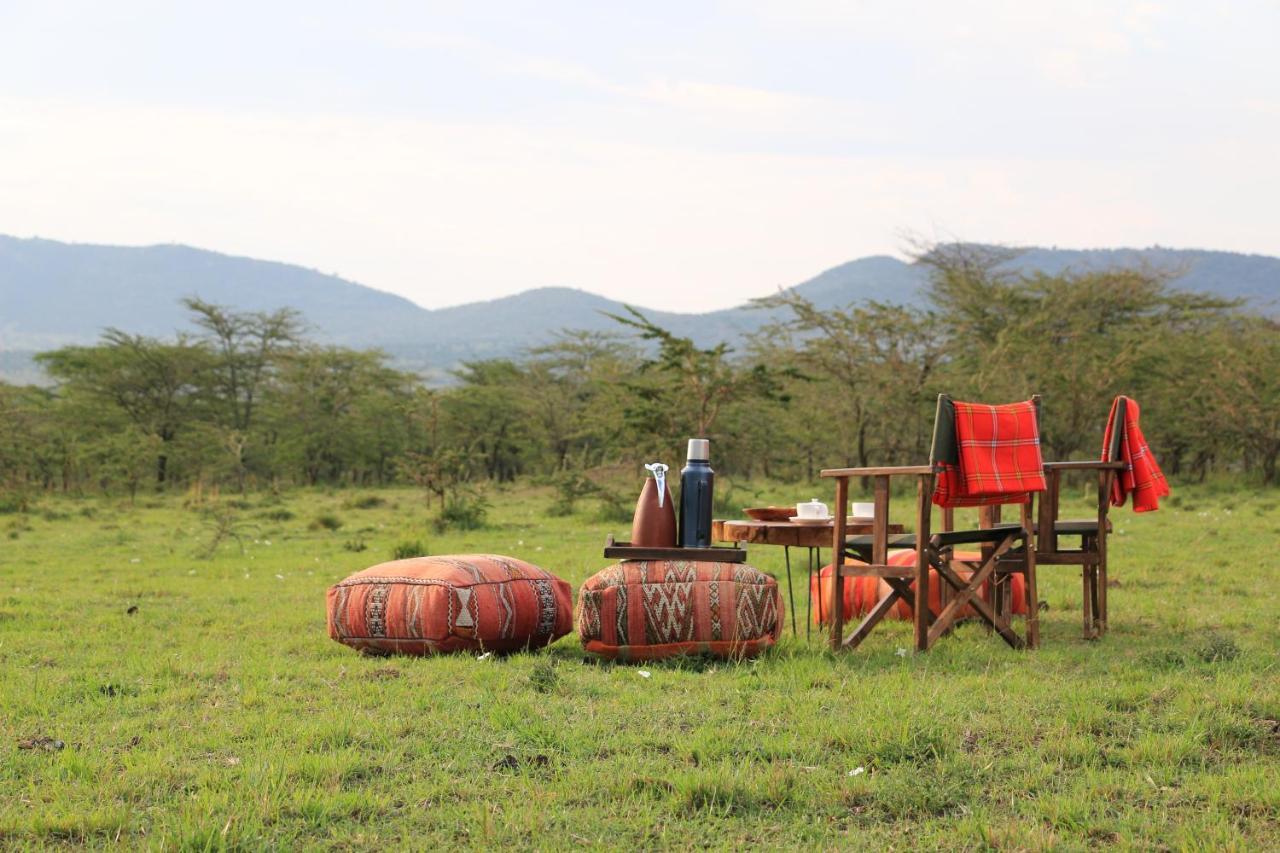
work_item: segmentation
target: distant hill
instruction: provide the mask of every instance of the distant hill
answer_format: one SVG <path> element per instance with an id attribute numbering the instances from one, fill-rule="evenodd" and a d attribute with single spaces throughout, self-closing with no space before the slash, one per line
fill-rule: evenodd
<path id="1" fill-rule="evenodd" d="M 184 246 L 114 247 L 0 236 L 0 377 L 27 382 L 38 376 L 28 358 L 32 352 L 73 343 L 93 342 L 106 326 L 159 337 L 190 326 L 179 299 L 190 295 L 245 310 L 269 310 L 289 305 L 301 311 L 318 339 L 345 345 L 383 348 L 401 365 L 440 382 L 460 360 L 511 355 L 549 340 L 559 329 L 617 329 L 604 312 L 621 313 L 623 304 L 585 291 L 553 287 L 528 290 L 509 297 L 436 310 L 425 309 L 404 298 L 296 265 L 231 256 Z M 1275 310 L 1280 292 L 1280 258 L 1223 252 L 1158 248 L 1078 250 L 1029 248 L 1009 266 L 1047 271 L 1143 265 L 1183 271 L 1178 286 L 1246 301 L 1257 310 Z M 911 303 L 919 300 L 926 278 L 924 270 L 889 256 L 870 256 L 842 264 L 794 287 L 822 308 L 869 300 Z M 775 317 L 776 313 L 742 306 L 697 315 L 645 310 L 657 323 L 706 344 L 735 339 Z"/>
<path id="2" fill-rule="evenodd" d="M 35 349 L 94 340 L 105 327 L 118 327 L 134 333 L 164 336 L 187 324 L 187 315 L 179 300 L 192 295 L 247 310 L 266 310 L 286 306 L 296 306 L 327 338 L 355 343 L 359 333 L 346 337 L 344 330 L 378 329 L 383 337 L 402 338 L 410 334 L 423 309 L 404 298 L 294 265 L 230 256 L 180 245 L 163 245 L 137 248 L 75 244 L 0 236 L 0 349 Z"/>
<path id="3" fill-rule="evenodd" d="M 1127 268 L 1146 267 L 1180 273 L 1174 284 L 1182 289 L 1213 294 L 1224 298 L 1243 299 L 1254 310 L 1270 312 L 1280 308 L 1280 258 L 1263 255 L 1204 250 L 1174 249 L 1159 247 L 1140 249 L 1127 248 L 1078 250 L 1034 247 L 1025 250 L 1010 266 L 1018 269 L 1043 271 L 1052 275 L 1068 269 L 1081 271 L 1121 267 Z"/>

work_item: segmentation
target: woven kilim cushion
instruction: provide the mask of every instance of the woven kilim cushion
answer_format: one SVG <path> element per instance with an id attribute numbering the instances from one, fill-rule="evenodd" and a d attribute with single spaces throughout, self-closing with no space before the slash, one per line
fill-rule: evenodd
<path id="1" fill-rule="evenodd" d="M 383 563 L 353 574 L 328 590 L 328 627 L 331 638 L 365 652 L 425 655 L 476 650 L 502 652 L 541 647 L 570 632 L 572 624 L 571 588 L 567 582 L 540 568 L 509 557 L 491 555 L 427 556 Z"/>
<path id="2" fill-rule="evenodd" d="M 754 656 L 775 643 L 782 630 L 783 610 L 776 580 L 744 564 L 685 561 L 627 561 L 606 569 L 587 579 L 580 592 L 576 624 L 587 651 L 622 660 L 653 660 L 685 653 L 704 653 L 727 657 Z"/>

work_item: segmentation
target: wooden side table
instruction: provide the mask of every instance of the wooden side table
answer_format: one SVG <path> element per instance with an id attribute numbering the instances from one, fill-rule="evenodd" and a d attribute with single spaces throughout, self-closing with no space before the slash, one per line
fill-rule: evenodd
<path id="1" fill-rule="evenodd" d="M 781 546 L 784 548 L 793 635 L 797 635 L 794 594 L 789 553 L 790 547 L 805 547 L 808 552 L 807 575 L 811 590 L 815 568 L 821 569 L 821 549 L 833 545 L 835 518 L 823 523 L 802 523 L 745 520 L 713 520 L 711 534 L 712 541 Z M 847 528 L 848 535 L 872 534 L 871 520 L 848 521 Z M 811 632 L 812 598 L 808 597 L 806 607 L 806 638 Z M 901 524 L 889 524 L 889 534 L 898 534 L 906 532 Z"/>

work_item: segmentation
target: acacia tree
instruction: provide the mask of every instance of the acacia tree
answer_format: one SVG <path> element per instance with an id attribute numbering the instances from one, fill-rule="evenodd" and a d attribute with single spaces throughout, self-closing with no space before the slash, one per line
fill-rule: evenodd
<path id="1" fill-rule="evenodd" d="M 572 463 L 592 465 L 602 463 L 610 450 L 618 451 L 623 432 L 621 412 L 625 398 L 622 384 L 632 377 L 640 357 L 635 348 L 608 333 L 564 331 L 552 343 L 533 349 L 524 365 L 525 377 L 524 388 L 538 441 L 547 455 L 546 468 L 563 471 Z"/>
<path id="2" fill-rule="evenodd" d="M 385 366 L 382 353 L 333 347 L 310 346 L 292 349 L 282 361 L 279 393 L 274 425 L 280 435 L 285 457 L 300 469 L 309 484 L 348 478 L 359 480 L 367 474 L 379 480 L 393 471 L 393 460 L 408 443 L 403 436 L 409 420 L 404 410 L 411 399 L 414 377 Z"/>
<path id="3" fill-rule="evenodd" d="M 933 377 L 944 355 L 944 342 L 936 319 L 931 313 L 877 302 L 843 308 L 822 308 L 791 290 L 757 301 L 763 307 L 790 309 L 791 317 L 766 328 L 758 338 L 783 342 L 782 347 L 799 363 L 801 373 L 815 381 L 818 412 L 806 416 L 819 422 L 837 422 L 844 428 L 846 441 L 841 447 L 830 447 L 831 429 L 819 430 L 818 436 L 826 435 L 826 459 L 854 460 L 862 467 L 870 464 L 873 452 L 887 461 L 902 460 L 925 452 Z"/>
<path id="4" fill-rule="evenodd" d="M 4 496 L 0 504 L 11 509 L 26 509 L 28 488 L 32 483 L 46 485 L 50 479 L 41 458 L 47 456 L 48 430 L 53 411 L 51 394 L 47 390 L 30 387 L 17 387 L 0 381 L 0 495 Z"/>
<path id="5" fill-rule="evenodd" d="M 929 296 L 947 340 L 944 368 L 948 390 L 982 399 L 1015 399 L 1039 392 L 1044 398 L 1043 442 L 1057 458 L 1098 451 L 1109 401 L 1115 394 L 1146 395 L 1163 404 L 1163 389 L 1182 384 L 1169 371 L 1184 351 L 1195 351 L 1204 332 L 1222 324 L 1236 302 L 1174 290 L 1168 285 L 1177 271 L 1145 268 L 1021 273 L 1007 265 L 1018 252 L 997 247 L 950 244 L 925 248 L 916 259 L 930 271 Z M 1175 408 L 1163 416 L 1181 424 L 1190 420 Z M 1203 448 L 1212 438 L 1202 435 L 1197 440 Z"/>
<path id="6" fill-rule="evenodd" d="M 1027 277 L 1023 291 L 1031 297 L 992 342 L 974 347 L 985 355 L 985 364 L 971 374 L 982 391 L 1005 399 L 1037 391 L 1045 395 L 1044 443 L 1061 459 L 1083 451 L 1097 453 L 1109 400 L 1118 393 L 1137 395 L 1150 384 L 1149 375 L 1168 359 L 1182 336 L 1199 335 L 1206 325 L 1221 322 L 1221 313 L 1230 303 L 1207 297 L 1170 291 L 1164 274 L 1135 270 L 1118 270 L 1053 276 L 1038 274 Z"/>
<path id="7" fill-rule="evenodd" d="M 711 348 L 700 348 L 689 338 L 680 337 L 657 325 L 631 306 L 624 306 L 630 316 L 606 315 L 621 324 L 637 331 L 641 339 L 657 343 L 657 355 L 640 360 L 637 379 L 626 385 L 634 399 L 624 412 L 636 425 L 650 429 L 666 421 L 667 428 L 651 435 L 661 436 L 691 429 L 696 436 L 713 437 L 716 423 L 726 406 L 734 402 L 760 398 L 785 402 L 787 397 L 778 372 L 759 362 L 753 365 L 738 363 L 730 359 L 731 347 L 723 342 Z"/>
<path id="8" fill-rule="evenodd" d="M 511 481 L 525 470 L 533 449 L 529 412 L 529 401 L 526 389 L 528 378 L 524 370 L 510 358 L 465 362 L 453 374 L 462 383 L 446 394 L 441 403 L 447 434 L 465 456 L 477 460 L 486 477 L 501 482 Z"/>
<path id="9" fill-rule="evenodd" d="M 1230 325 L 1222 328 L 1209 341 L 1207 362 L 1212 366 L 1213 379 L 1204 385 L 1202 393 L 1209 398 L 1217 430 L 1234 441 L 1242 450 L 1246 468 L 1260 469 L 1264 485 L 1276 483 L 1280 458 L 1280 320 L 1261 318 L 1241 318 Z"/>
<path id="10" fill-rule="evenodd" d="M 201 384 L 210 366 L 210 353 L 206 347 L 181 335 L 172 343 L 110 329 L 103 334 L 101 344 L 88 347 L 68 347 L 37 355 L 37 360 L 60 384 L 59 393 L 90 403 L 86 412 L 103 416 L 102 406 L 122 416 L 143 435 L 156 439 L 155 481 L 162 486 L 169 477 L 171 449 L 176 438 L 199 417 Z"/>
<path id="11" fill-rule="evenodd" d="M 192 297 L 182 301 L 193 314 L 195 323 L 207 333 L 206 340 L 213 356 L 208 373 L 207 387 L 218 433 L 217 440 L 242 492 L 260 439 L 253 434 L 256 411 L 264 394 L 277 376 L 281 357 L 299 344 L 301 321 L 297 312 L 287 308 L 271 312 L 240 312 Z"/>
<path id="12" fill-rule="evenodd" d="M 209 368 L 210 387 L 216 393 L 222 421 L 228 427 L 244 434 L 250 430 L 263 385 L 276 369 L 278 357 L 282 352 L 298 344 L 301 327 L 300 315 L 295 310 L 286 308 L 271 312 L 240 312 L 192 297 L 181 301 L 193 314 L 196 325 L 206 330 L 210 347 L 216 355 Z"/>

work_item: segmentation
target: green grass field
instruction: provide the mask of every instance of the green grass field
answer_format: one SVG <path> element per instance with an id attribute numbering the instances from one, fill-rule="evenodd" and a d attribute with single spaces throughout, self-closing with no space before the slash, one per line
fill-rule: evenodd
<path id="1" fill-rule="evenodd" d="M 609 665 L 586 659 L 574 634 L 544 652 L 504 658 L 367 659 L 327 638 L 324 589 L 353 570 L 389 559 L 396 544 L 417 539 L 430 553 L 497 552 L 528 559 L 577 584 L 609 563 L 598 556 L 606 532 L 627 533 L 625 524 L 599 521 L 590 505 L 569 519 L 548 517 L 549 494 L 529 488 L 496 493 L 488 529 L 435 535 L 420 494 L 406 490 L 249 496 L 236 511 L 244 552 L 231 537 L 205 559 L 213 528 L 183 498 L 45 500 L 31 513 L 0 515 L 0 848 L 125 844 L 159 848 L 387 848 L 508 845 L 523 847 L 801 847 L 1082 848 L 1111 843 L 1144 848 L 1280 848 L 1280 557 L 1280 494 L 1183 487 L 1164 511 L 1142 516 L 1115 511 L 1110 634 L 1098 643 L 1081 640 L 1078 570 L 1042 568 L 1043 649 L 1015 653 L 975 625 L 966 625 L 925 656 L 897 653 L 910 645 L 907 624 L 883 626 L 855 653 L 834 657 L 802 630 L 758 662 Z M 781 550 L 756 547 L 749 562 L 784 579 Z M 810 496 L 805 488 L 761 488 L 742 503 Z"/>

